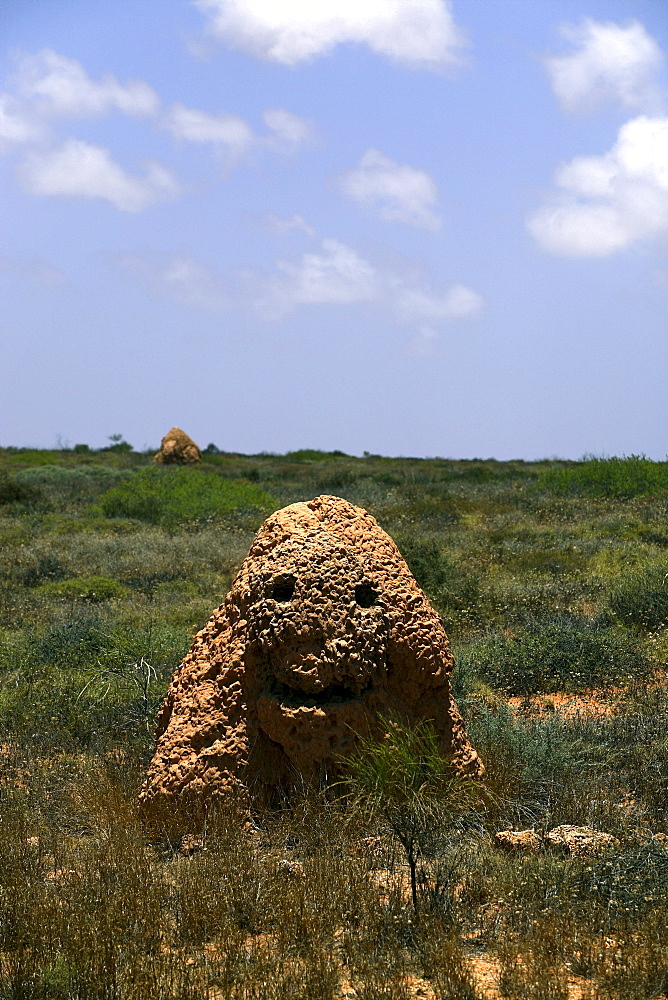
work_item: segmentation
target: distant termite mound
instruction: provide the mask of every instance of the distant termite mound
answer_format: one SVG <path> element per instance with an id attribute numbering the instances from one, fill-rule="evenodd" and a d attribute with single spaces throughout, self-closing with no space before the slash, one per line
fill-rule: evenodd
<path id="1" fill-rule="evenodd" d="M 478 777 L 484 769 L 468 739 L 450 689 L 449 675 L 453 665 L 448 639 L 440 619 L 417 584 L 395 544 L 370 514 L 342 499 L 323 495 L 307 503 L 296 503 L 271 515 L 260 528 L 228 596 L 199 634 L 173 678 L 159 714 L 156 750 L 140 795 L 145 814 L 193 815 L 213 800 L 234 800 L 245 807 L 272 805 L 295 788 L 336 778 L 338 758 L 354 749 L 356 734 L 382 735 L 382 719 L 394 714 L 409 724 L 431 719 L 438 735 L 443 754 L 459 772 Z"/>
<path id="2" fill-rule="evenodd" d="M 201 462 L 201 452 L 196 443 L 183 431 L 177 427 L 173 427 L 162 439 L 160 448 L 153 459 L 156 464 L 194 464 Z"/>

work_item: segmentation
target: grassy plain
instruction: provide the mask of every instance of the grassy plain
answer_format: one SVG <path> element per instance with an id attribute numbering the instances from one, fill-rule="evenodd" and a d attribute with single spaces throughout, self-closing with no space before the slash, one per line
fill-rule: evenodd
<path id="1" fill-rule="evenodd" d="M 200 469 L 151 470 L 151 458 L 117 446 L 99 451 L 0 450 L 0 997 L 15 1000 L 195 1000 L 335 1000 L 405 1000 L 409 997 L 643 1000 L 665 996 L 668 989 L 668 851 L 660 835 L 668 835 L 668 465 L 643 459 L 521 462 L 362 458 L 306 450 L 282 456 L 207 453 Z M 270 510 L 323 493 L 340 495 L 369 510 L 395 539 L 419 582 L 446 622 L 458 663 L 453 682 L 470 737 L 487 766 L 485 807 L 452 814 L 436 809 L 414 860 L 417 908 L 412 905 L 404 851 L 382 816 L 329 801 L 308 799 L 264 820 L 252 834 L 241 834 L 233 817 L 213 816 L 202 842 L 150 843 L 139 822 L 134 799 L 151 751 L 154 714 L 173 669 L 228 588 L 259 524 Z M 496 829 L 533 827 L 540 833 L 562 823 L 589 825 L 615 835 L 620 845 L 600 857 L 577 859 L 546 850 L 526 857 L 504 855 L 493 843 Z"/>

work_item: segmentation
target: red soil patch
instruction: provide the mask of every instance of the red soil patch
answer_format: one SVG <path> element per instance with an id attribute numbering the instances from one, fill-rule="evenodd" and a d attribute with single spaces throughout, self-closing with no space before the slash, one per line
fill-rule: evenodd
<path id="1" fill-rule="evenodd" d="M 596 690 L 575 694 L 561 692 L 520 697 L 514 696 L 507 699 L 509 706 L 519 712 L 525 712 L 545 717 L 556 713 L 564 718 L 585 717 L 612 717 L 619 709 L 619 699 L 622 693 L 618 688 L 605 691 Z"/>

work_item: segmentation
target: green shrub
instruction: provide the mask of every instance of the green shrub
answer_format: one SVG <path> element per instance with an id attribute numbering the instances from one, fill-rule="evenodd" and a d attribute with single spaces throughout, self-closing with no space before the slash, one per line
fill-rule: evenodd
<path id="1" fill-rule="evenodd" d="M 39 502 L 42 498 L 41 492 L 30 484 L 21 482 L 16 477 L 0 476 L 0 506 L 15 504 L 19 504 L 23 506 L 33 506 Z"/>
<path id="2" fill-rule="evenodd" d="M 274 498 L 257 486 L 244 480 L 227 480 L 200 470 L 185 468 L 161 469 L 146 467 L 104 494 L 100 499 L 100 508 L 107 517 L 133 518 L 155 524 L 173 525 L 187 521 L 199 521 L 240 511 L 267 511 L 276 505 Z"/>
<path id="3" fill-rule="evenodd" d="M 451 612 L 471 611 L 480 598 L 480 585 L 478 575 L 464 573 L 451 559 L 444 555 L 438 543 L 432 538 L 418 538 L 406 535 L 398 537 L 397 543 L 410 569 L 419 585 L 435 603 L 440 611 Z M 450 619 L 447 624 L 452 626 Z"/>
<path id="4" fill-rule="evenodd" d="M 625 622 L 647 629 L 655 629 L 662 625 L 668 624 L 668 565 L 646 567 L 633 571 L 610 595 L 609 606 L 614 613 Z"/>
<path id="5" fill-rule="evenodd" d="M 338 450 L 327 452 L 314 449 L 302 449 L 295 451 L 286 453 L 285 458 L 295 462 L 320 462 L 338 458 L 346 458 L 350 457 L 343 452 Z"/>
<path id="6" fill-rule="evenodd" d="M 22 572 L 20 578 L 25 587 L 36 587 L 43 583 L 61 580 L 71 575 L 56 556 L 46 555 L 39 557 L 37 563 L 30 566 Z"/>
<path id="7" fill-rule="evenodd" d="M 398 536 L 397 544 L 413 575 L 421 588 L 429 593 L 433 593 L 450 581 L 453 575 L 452 565 L 442 554 L 441 549 L 435 540 L 418 538 L 413 536 Z"/>
<path id="8" fill-rule="evenodd" d="M 482 803 L 481 786 L 474 780 L 458 774 L 440 752 L 438 736 L 432 722 L 418 723 L 412 727 L 405 726 L 398 718 L 379 718 L 380 726 L 387 731 L 384 736 L 358 737 L 357 751 L 340 760 L 345 775 L 349 802 L 363 815 L 380 821 L 392 834 L 403 848 L 410 873 L 413 909 L 418 909 L 417 878 L 417 861 L 437 835 L 438 826 L 451 824 L 456 816 L 467 812 Z"/>
<path id="9" fill-rule="evenodd" d="M 513 635 L 497 634 L 473 642 L 461 656 L 463 667 L 474 672 L 494 686 L 512 694 L 583 690 L 591 687 L 616 683 L 638 677 L 647 671 L 648 665 L 635 637 L 619 626 L 611 626 L 599 620 L 561 613 L 530 621 Z"/>
<path id="10" fill-rule="evenodd" d="M 668 462 L 655 462 L 643 456 L 632 455 L 628 457 L 592 458 L 574 465 L 550 469 L 540 477 L 535 487 L 539 490 L 547 490 L 560 495 L 575 496 L 609 497 L 622 499 L 643 495 L 652 495 L 668 489 Z"/>
<path id="11" fill-rule="evenodd" d="M 653 839 L 645 844 L 608 857 L 589 865 L 572 879 L 572 884 L 580 898 L 593 897 L 606 907 L 614 918 L 631 912 L 637 915 L 650 911 L 659 904 L 668 907 L 668 851 Z"/>
<path id="12" fill-rule="evenodd" d="M 587 717 L 578 714 L 566 719 L 560 712 L 536 714 L 527 707 L 525 711 L 514 710 L 503 701 L 474 692 L 474 697 L 460 705 L 465 715 L 467 735 L 486 766 L 484 780 L 491 796 L 486 818 L 487 828 L 502 829 L 501 823 L 519 830 L 530 825 L 546 829 L 562 823 L 589 825 L 622 836 L 627 818 L 617 804 L 625 790 L 632 787 L 634 797 L 644 802 L 644 789 L 636 779 L 647 774 L 646 758 L 654 754 L 650 748 L 641 762 L 628 758 L 615 730 L 616 719 Z M 665 784 L 656 781 L 656 769 L 650 780 L 665 799 Z M 647 730 L 634 737 L 648 741 Z"/>
<path id="13" fill-rule="evenodd" d="M 113 443 L 100 450 L 120 454 L 130 454 L 133 450 L 133 446 L 128 442 L 124 440 L 122 434 L 114 434 L 109 436 L 109 440 Z"/>
<path id="14" fill-rule="evenodd" d="M 30 465 L 28 466 L 51 464 L 60 459 L 62 454 L 60 450 L 47 450 L 27 448 L 11 448 L 5 450 L 8 461 L 13 465 Z"/>
<path id="15" fill-rule="evenodd" d="M 102 492 L 117 484 L 128 475 L 127 471 L 98 464 L 90 464 L 71 468 L 62 466 L 46 465 L 25 469 L 16 473 L 15 478 L 16 482 L 26 489 L 35 491 L 46 496 L 49 500 L 66 504 L 73 502 L 89 502 L 97 497 Z"/>
<path id="16" fill-rule="evenodd" d="M 38 666 L 49 665 L 63 665 L 74 666 L 96 661 L 105 644 L 105 631 L 111 627 L 107 618 L 100 617 L 100 610 L 81 607 L 65 620 L 58 620 L 51 622 L 45 631 L 25 633 L 24 661 Z"/>
<path id="17" fill-rule="evenodd" d="M 97 576 L 79 577 L 46 583 L 36 588 L 38 592 L 52 596 L 66 598 L 98 602 L 125 596 L 128 591 L 123 585 L 116 581 L 108 578 Z"/>

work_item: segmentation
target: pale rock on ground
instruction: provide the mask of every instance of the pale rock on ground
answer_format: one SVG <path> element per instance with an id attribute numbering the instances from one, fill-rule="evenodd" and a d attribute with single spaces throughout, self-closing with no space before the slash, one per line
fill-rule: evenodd
<path id="1" fill-rule="evenodd" d="M 546 834 L 545 840 L 547 845 L 559 848 L 572 856 L 583 856 L 594 855 L 619 846 L 619 840 L 610 834 L 585 826 L 576 826 L 565 824 L 554 828 Z"/>
<path id="2" fill-rule="evenodd" d="M 512 830 L 500 831 L 495 834 L 495 841 L 498 846 L 510 853 L 529 853 L 538 851 L 541 847 L 543 842 L 541 837 L 533 828 L 521 831 L 514 831 Z"/>

